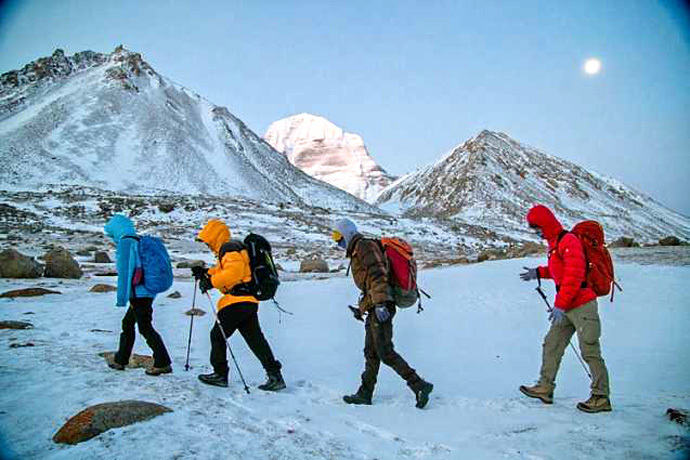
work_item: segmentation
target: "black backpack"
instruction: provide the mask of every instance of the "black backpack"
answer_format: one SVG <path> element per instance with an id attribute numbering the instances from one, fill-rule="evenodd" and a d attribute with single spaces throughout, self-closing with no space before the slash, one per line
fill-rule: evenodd
<path id="1" fill-rule="evenodd" d="M 250 233 L 243 242 L 236 240 L 231 240 L 221 246 L 219 253 L 219 261 L 221 261 L 226 252 L 247 250 L 249 257 L 252 280 L 247 283 L 243 283 L 233 287 L 230 293 L 233 295 L 251 295 L 262 301 L 272 299 L 275 295 L 280 282 L 279 277 L 273 259 L 270 244 L 265 238 L 258 234 Z"/>

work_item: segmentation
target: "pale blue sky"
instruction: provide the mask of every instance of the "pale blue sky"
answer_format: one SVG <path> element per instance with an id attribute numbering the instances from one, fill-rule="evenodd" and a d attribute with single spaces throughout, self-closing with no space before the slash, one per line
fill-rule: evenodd
<path id="1" fill-rule="evenodd" d="M 690 216 L 690 22 L 680 0 L 572 1 L 259 1 L 68 1 L 36 0 L 0 2 L 0 72 L 17 68 L 60 47 L 70 54 L 87 49 L 109 53 L 120 43 L 143 54 L 156 70 L 230 110 L 261 136 L 272 121 L 297 113 L 308 112 L 326 117 L 348 131 L 361 134 L 374 158 L 391 173 L 401 174 L 433 162 L 450 149 L 485 128 L 506 132 L 515 139 L 618 179 Z M 584 76 L 580 66 L 590 55 L 602 59 L 603 72 L 595 77 Z"/>

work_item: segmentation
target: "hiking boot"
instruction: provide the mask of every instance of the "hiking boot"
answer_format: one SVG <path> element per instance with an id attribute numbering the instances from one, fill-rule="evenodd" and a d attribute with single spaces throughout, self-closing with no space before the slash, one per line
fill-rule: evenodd
<path id="1" fill-rule="evenodd" d="M 368 392 L 360 387 L 356 393 L 351 395 L 346 395 L 342 397 L 343 401 L 348 404 L 361 405 L 372 405 L 372 395 Z"/>
<path id="2" fill-rule="evenodd" d="M 108 366 L 112 369 L 120 371 L 124 371 L 125 370 L 125 366 L 116 362 L 112 361 L 114 362 L 108 362 Z"/>
<path id="3" fill-rule="evenodd" d="M 153 367 L 147 368 L 145 372 L 147 375 L 154 376 L 158 376 L 162 374 L 164 374 L 173 373 L 172 368 L 169 364 L 168 366 L 160 367 Z"/>
<path id="4" fill-rule="evenodd" d="M 522 393 L 529 397 L 539 399 L 546 404 L 553 404 L 553 390 L 550 390 L 543 386 L 538 384 L 533 386 L 520 386 L 519 388 Z"/>
<path id="5" fill-rule="evenodd" d="M 429 400 L 429 395 L 433 390 L 433 384 L 424 381 L 419 390 L 415 391 L 416 403 L 416 407 L 420 409 L 424 408 L 427 404 Z"/>
<path id="6" fill-rule="evenodd" d="M 591 395 L 587 401 L 583 402 L 579 402 L 576 406 L 581 411 L 589 413 L 608 412 L 612 411 L 610 400 L 607 396 L 599 395 Z"/>
<path id="7" fill-rule="evenodd" d="M 228 379 L 227 375 L 222 375 L 214 372 L 210 374 L 201 374 L 197 377 L 201 382 L 210 385 L 222 387 L 228 387 Z"/>
<path id="8" fill-rule="evenodd" d="M 280 370 L 269 372 L 267 374 L 267 379 L 265 383 L 257 387 L 264 391 L 277 391 L 285 389 L 286 385 L 283 378 Z"/>

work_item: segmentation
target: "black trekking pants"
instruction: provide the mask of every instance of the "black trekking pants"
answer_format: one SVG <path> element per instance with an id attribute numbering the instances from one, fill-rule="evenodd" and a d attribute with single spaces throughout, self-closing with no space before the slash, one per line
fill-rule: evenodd
<path id="1" fill-rule="evenodd" d="M 129 361 L 135 341 L 136 334 L 135 329 L 135 324 L 137 325 L 140 332 L 153 352 L 154 363 L 154 367 L 161 368 L 171 364 L 171 360 L 161 337 L 153 327 L 152 321 L 153 307 L 152 309 L 153 298 L 142 297 L 130 299 L 130 305 L 122 321 L 122 331 L 120 337 L 119 348 L 114 358 L 115 362 L 122 365 L 127 365 Z"/>
<path id="2" fill-rule="evenodd" d="M 388 308 L 392 315 L 386 322 L 380 323 L 373 310 L 369 311 L 366 319 L 365 330 L 366 328 L 364 353 L 365 359 L 365 369 L 361 376 L 361 390 L 369 396 L 373 394 L 381 362 L 392 368 L 407 384 L 413 392 L 417 392 L 424 382 L 416 372 L 394 349 L 393 340 L 393 318 L 395 314 L 395 308 Z"/>
<path id="3" fill-rule="evenodd" d="M 261 330 L 258 315 L 258 304 L 251 302 L 243 302 L 223 307 L 218 313 L 218 318 L 228 339 L 238 329 L 250 349 L 259 360 L 267 373 L 280 370 L 281 364 L 276 360 L 268 343 Z M 210 332 L 211 346 L 210 361 L 215 373 L 228 376 L 228 368 L 226 343 L 217 322 Z"/>

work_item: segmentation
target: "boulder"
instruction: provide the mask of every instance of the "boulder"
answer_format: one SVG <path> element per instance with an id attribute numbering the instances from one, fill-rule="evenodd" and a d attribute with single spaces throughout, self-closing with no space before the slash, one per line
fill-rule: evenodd
<path id="1" fill-rule="evenodd" d="M 674 236 L 669 236 L 659 240 L 659 245 L 662 246 L 679 246 L 681 245 L 681 241 L 678 237 Z"/>
<path id="2" fill-rule="evenodd" d="M 639 246 L 632 237 L 621 237 L 616 240 L 608 244 L 608 248 L 622 248 L 637 247 Z"/>
<path id="3" fill-rule="evenodd" d="M 300 268 L 300 273 L 328 273 L 329 271 L 328 263 L 321 259 L 315 259 L 313 260 L 305 260 L 301 261 Z"/>
<path id="4" fill-rule="evenodd" d="M 91 256 L 92 251 L 91 251 L 87 249 L 83 249 L 76 252 L 76 255 L 86 257 Z"/>
<path id="5" fill-rule="evenodd" d="M 158 205 L 158 209 L 162 212 L 167 214 L 168 213 L 172 212 L 175 208 L 175 204 L 173 203 L 162 203 Z"/>
<path id="6" fill-rule="evenodd" d="M 107 252 L 103 251 L 97 251 L 94 256 L 94 262 L 97 263 L 112 263 L 112 261 L 109 256 Z"/>
<path id="7" fill-rule="evenodd" d="M 176 268 L 183 269 L 190 269 L 193 267 L 198 266 L 205 267 L 205 262 L 201 260 L 186 260 L 179 262 L 176 264 Z"/>
<path id="8" fill-rule="evenodd" d="M 174 292 L 168 295 L 167 297 L 173 299 L 178 299 L 182 297 L 181 293 L 178 291 L 174 291 Z"/>
<path id="9" fill-rule="evenodd" d="M 61 294 L 61 292 L 51 290 L 43 288 L 29 288 L 25 289 L 21 289 L 8 291 L 0 294 L 0 298 L 32 297 L 41 296 L 49 294 Z"/>
<path id="10" fill-rule="evenodd" d="M 94 405 L 80 412 L 68 420 L 53 437 L 54 442 L 74 445 L 92 438 L 110 429 L 126 426 L 139 422 L 151 419 L 155 417 L 173 411 L 169 408 L 150 402 L 130 400 L 125 400 Z"/>
<path id="11" fill-rule="evenodd" d="M 185 312 L 185 315 L 190 316 L 203 316 L 207 313 L 205 311 L 197 308 L 193 308 Z"/>
<path id="12" fill-rule="evenodd" d="M 135 354 L 132 354 L 129 363 L 126 367 L 131 369 L 140 368 L 148 368 L 153 366 L 153 357 L 151 356 Z M 108 363 L 112 363 L 116 352 L 103 352 L 98 354 L 98 356 L 103 357 Z"/>
<path id="13" fill-rule="evenodd" d="M 89 292 L 102 293 L 112 292 L 117 291 L 117 287 L 111 285 L 105 284 L 95 284 L 89 291 Z"/>
<path id="14" fill-rule="evenodd" d="M 83 273 L 78 263 L 67 250 L 59 248 L 49 251 L 44 258 L 46 262 L 45 277 L 77 279 L 81 277 Z"/>
<path id="15" fill-rule="evenodd" d="M 36 345 L 32 342 L 27 342 L 25 343 L 14 343 L 9 345 L 10 348 L 16 348 L 29 347 L 33 347 Z"/>
<path id="16" fill-rule="evenodd" d="M 0 329 L 11 329 L 18 330 L 31 329 L 34 327 L 31 323 L 20 321 L 0 321 Z"/>
<path id="17" fill-rule="evenodd" d="M 11 278 L 37 278 L 43 276 L 43 266 L 32 258 L 24 255 L 12 249 L 8 249 L 0 252 L 0 277 Z"/>

